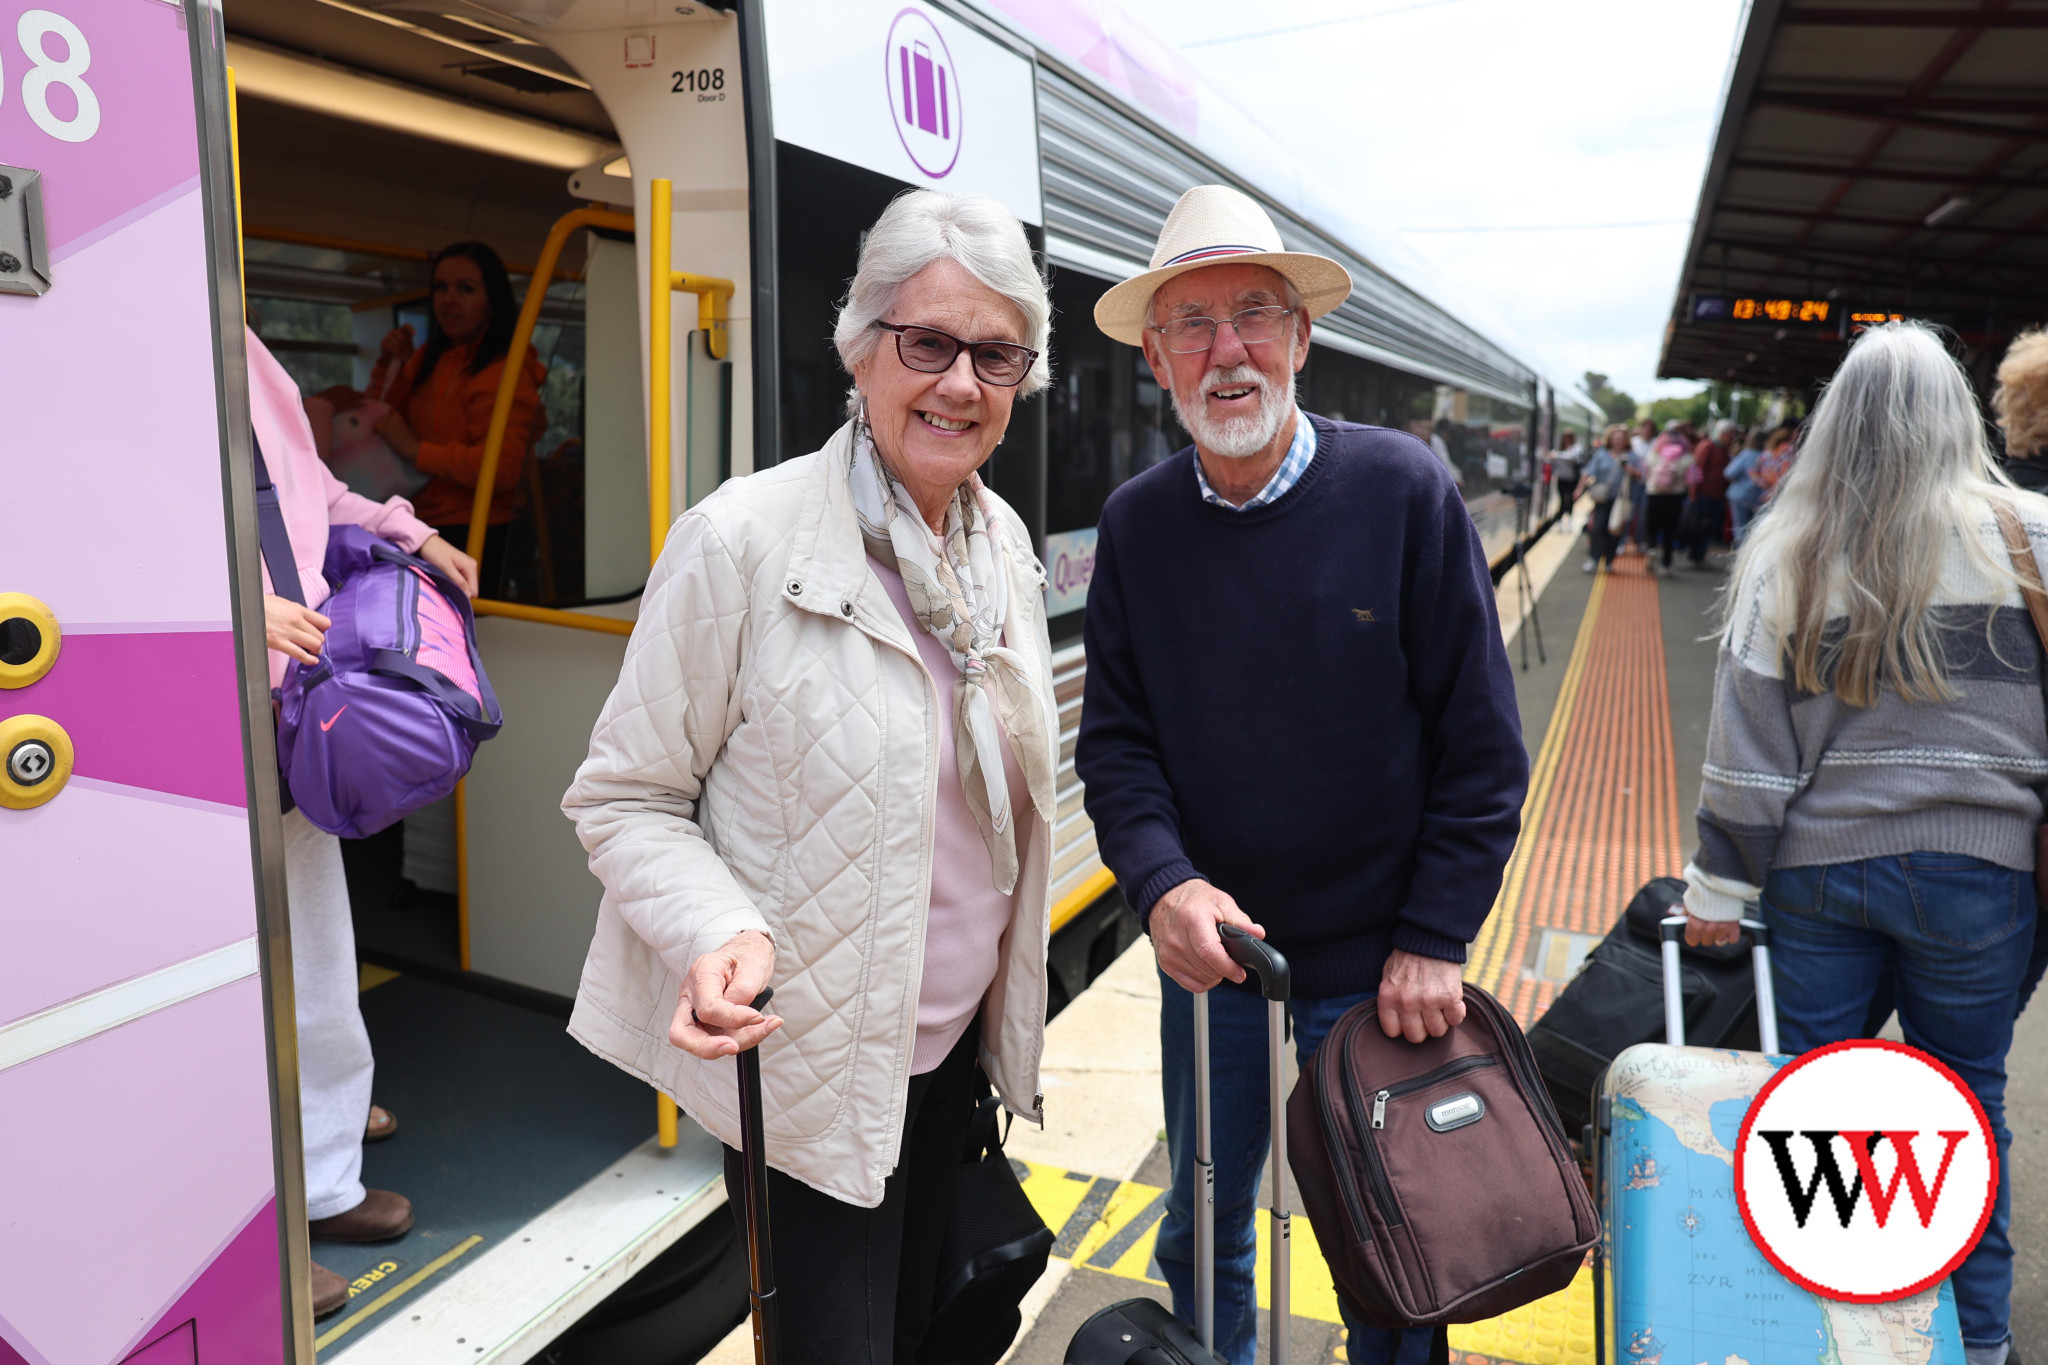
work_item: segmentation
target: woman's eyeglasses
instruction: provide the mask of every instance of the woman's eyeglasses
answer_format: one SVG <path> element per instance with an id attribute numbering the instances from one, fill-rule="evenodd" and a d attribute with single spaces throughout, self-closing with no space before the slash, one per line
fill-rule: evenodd
<path id="1" fill-rule="evenodd" d="M 1018 344 L 995 341 L 966 341 L 939 330 L 925 326 L 892 324 L 877 320 L 873 327 L 896 335 L 898 357 L 907 368 L 924 373 L 942 373 L 950 369 L 963 349 L 969 353 L 973 372 L 984 382 L 1003 387 L 1015 387 L 1027 376 L 1039 352 Z"/>
<path id="2" fill-rule="evenodd" d="M 1276 341 L 1284 334 L 1294 309 L 1276 306 L 1245 309 L 1226 319 L 1195 316 L 1175 318 L 1163 325 L 1156 325 L 1151 329 L 1163 335 L 1167 351 L 1178 354 L 1204 353 L 1213 347 L 1219 326 L 1226 323 L 1231 325 L 1240 341 L 1247 345 Z"/>

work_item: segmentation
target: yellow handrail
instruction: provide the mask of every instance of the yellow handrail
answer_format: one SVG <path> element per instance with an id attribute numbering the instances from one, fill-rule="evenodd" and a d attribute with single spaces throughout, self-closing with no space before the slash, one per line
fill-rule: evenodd
<path id="1" fill-rule="evenodd" d="M 492 616 L 617 635 L 630 635 L 636 623 L 631 620 L 602 616 L 591 613 L 559 610 L 506 601 L 478 599 L 471 605 L 478 616 Z"/>
<path id="2" fill-rule="evenodd" d="M 672 292 L 694 293 L 698 299 L 698 329 L 706 331 L 709 354 L 715 359 L 724 359 L 728 350 L 727 305 L 736 288 L 731 280 L 673 271 L 671 258 L 672 210 L 672 181 L 659 177 L 650 182 L 650 244 L 649 273 L 651 290 L 649 332 L 650 563 L 659 558 L 670 522 L 671 482 L 670 382 L 672 377 L 670 304 Z"/>
<path id="3" fill-rule="evenodd" d="M 481 563 L 487 530 L 490 499 L 511 409 L 527 350 L 558 259 L 571 233 L 580 227 L 593 226 L 631 232 L 635 226 L 630 216 L 588 206 L 563 215 L 552 227 L 540 258 L 531 271 L 527 294 L 506 354 L 486 439 L 469 526 L 466 552 Z M 587 613 L 567 612 L 479 598 L 472 604 L 477 616 L 496 616 L 620 635 L 629 635 L 634 623 Z M 458 782 L 454 795 L 458 896 L 458 950 L 460 967 L 466 971 L 471 967 L 466 782 Z M 536 518 L 544 514 L 544 509 L 535 508 Z"/>
<path id="4" fill-rule="evenodd" d="M 530 278 L 526 297 L 507 351 L 487 433 L 470 521 L 466 552 L 481 562 L 492 493 L 505 434 L 523 364 L 557 261 L 570 235 L 579 227 L 596 226 L 631 232 L 635 226 L 630 216 L 603 209 L 586 207 L 568 212 L 554 223 Z"/>
<path id="5" fill-rule="evenodd" d="M 672 271 L 672 181 L 658 177 L 650 183 L 649 270 L 651 290 L 649 324 L 649 513 L 650 565 L 659 558 L 670 522 L 671 493 L 671 293 L 679 291 L 697 294 L 699 306 L 698 328 L 707 332 L 707 348 L 714 359 L 724 359 L 727 350 L 726 303 L 735 291 L 733 281 Z M 657 1090 L 657 1146 L 671 1150 L 678 1142 L 677 1104 L 667 1093 Z"/>

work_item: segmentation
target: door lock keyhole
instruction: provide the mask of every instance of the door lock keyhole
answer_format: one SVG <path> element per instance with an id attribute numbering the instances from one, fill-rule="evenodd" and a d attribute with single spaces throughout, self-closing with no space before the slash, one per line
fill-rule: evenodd
<path id="1" fill-rule="evenodd" d="M 14 781 L 25 787 L 36 786 L 48 778 L 57 766 L 56 755 L 47 743 L 33 739 L 17 744 L 8 756 L 8 772 Z"/>

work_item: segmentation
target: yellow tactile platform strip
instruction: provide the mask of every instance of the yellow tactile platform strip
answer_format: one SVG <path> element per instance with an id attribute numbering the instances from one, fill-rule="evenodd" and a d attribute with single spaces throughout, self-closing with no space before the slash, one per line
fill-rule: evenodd
<path id="1" fill-rule="evenodd" d="M 1594 584 L 1545 738 L 1533 766 L 1520 840 L 1510 861 L 1496 905 L 1472 951 L 1465 977 L 1498 997 L 1526 1027 L 1547 1007 L 1563 983 L 1534 968 L 1533 950 L 1546 929 L 1596 936 L 1603 934 L 1637 888 L 1654 876 L 1678 874 L 1682 867 L 1676 778 L 1657 587 L 1640 558 L 1629 558 Z"/>
<path id="2" fill-rule="evenodd" d="M 1163 1208 L 1163 1189 L 1133 1181 L 1117 1181 L 1025 1162 L 1028 1172 L 1023 1187 L 1056 1237 L 1054 1254 L 1078 1265 L 1134 1280 L 1163 1285 L 1153 1265 L 1153 1252 Z M 1452 1327 L 1450 1337 L 1455 1365 L 1583 1365 L 1593 1359 L 1590 1271 L 1583 1270 L 1569 1289 L 1494 1320 Z M 1332 1324 L 1340 1321 L 1333 1282 L 1307 1218 L 1299 1213 L 1291 1221 L 1292 1315 Z M 1270 1218 L 1261 1213 L 1257 1225 L 1259 1305 L 1269 1309 Z"/>

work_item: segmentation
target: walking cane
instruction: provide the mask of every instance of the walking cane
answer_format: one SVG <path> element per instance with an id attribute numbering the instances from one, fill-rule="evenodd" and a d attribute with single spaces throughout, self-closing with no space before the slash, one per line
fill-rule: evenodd
<path id="1" fill-rule="evenodd" d="M 775 1291 L 770 1236 L 760 1055 L 758 1047 L 738 1053 L 742 1141 L 744 1161 L 743 1195 L 746 1217 L 752 1330 L 756 1365 L 773 1365 L 778 1358 L 774 1295 Z M 773 993 L 772 988 L 765 989 L 751 1002 L 755 1011 L 765 1011 Z"/>

